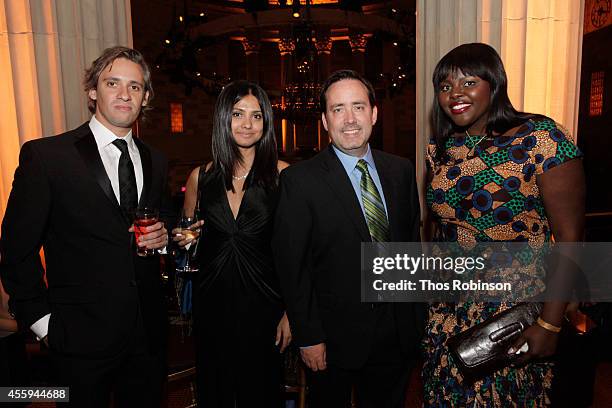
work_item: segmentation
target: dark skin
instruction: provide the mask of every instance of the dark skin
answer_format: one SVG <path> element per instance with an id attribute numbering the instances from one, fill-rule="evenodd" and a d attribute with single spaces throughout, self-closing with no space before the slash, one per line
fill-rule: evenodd
<path id="1" fill-rule="evenodd" d="M 585 205 L 585 179 L 582 160 L 576 159 L 564 163 L 536 177 L 536 182 L 539 188 L 549 223 L 555 242 L 578 242 L 583 240 Z M 454 101 L 475 102 L 475 97 L 471 93 L 478 92 L 478 82 L 483 80 L 475 76 L 476 81 L 468 82 L 473 79 L 460 73 L 457 77 L 446 78 L 445 85 L 438 93 L 438 101 L 453 121 L 470 116 L 474 121 L 470 123 L 455 123 L 463 128 L 469 129 L 470 134 L 484 134 L 488 113 L 470 112 L 464 115 L 451 115 L 448 106 Z M 552 356 L 556 350 L 559 334 L 535 324 L 525 330 L 509 349 L 508 354 L 514 355 L 513 364 L 521 365 L 533 360 Z M 568 302 L 558 301 L 550 301 L 544 303 L 540 318 L 550 324 L 560 328 Z M 425 240 L 430 239 L 433 226 L 431 217 L 426 217 Z M 555 278 L 571 276 L 570 271 L 555 271 Z M 527 352 L 515 354 L 526 342 L 529 346 Z M 505 133 L 509 135 L 516 134 L 517 127 Z M 429 183 L 434 176 L 428 173 L 427 179 Z"/>
<path id="2" fill-rule="evenodd" d="M 567 162 L 548 171 L 538 176 L 536 180 L 542 196 L 545 209 L 552 232 L 556 242 L 580 242 L 583 238 L 585 206 L 585 179 L 582 160 L 578 159 Z M 557 346 L 558 334 L 534 324 L 522 333 L 509 350 L 509 355 L 517 350 L 527 341 L 529 349 L 526 353 L 522 353 L 515 359 L 515 364 L 524 364 L 530 360 L 549 357 L 554 354 Z M 567 302 L 552 301 L 544 303 L 541 319 L 555 326 L 561 327 Z"/>

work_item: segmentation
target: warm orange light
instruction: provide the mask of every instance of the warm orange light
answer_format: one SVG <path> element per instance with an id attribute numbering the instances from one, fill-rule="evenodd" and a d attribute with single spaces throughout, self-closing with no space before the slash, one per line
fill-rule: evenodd
<path id="1" fill-rule="evenodd" d="M 39 252 L 39 254 L 41 261 L 42 266 L 44 270 L 43 274 L 43 278 L 45 282 L 46 286 L 47 285 L 46 272 L 46 261 L 45 257 L 44 248 L 41 248 Z"/>
<path id="2" fill-rule="evenodd" d="M 282 152 L 285 153 L 287 152 L 287 121 L 286 119 L 282 119 L 281 125 L 282 127 Z"/>
<path id="3" fill-rule="evenodd" d="M 598 116 L 602 115 L 603 101 L 604 78 L 605 72 L 603 71 L 599 71 L 591 73 L 590 101 L 589 99 L 589 116 Z"/>
<path id="4" fill-rule="evenodd" d="M 181 103 L 170 103 L 170 109 L 171 131 L 173 133 L 181 133 L 184 131 L 183 124 L 183 111 Z"/>

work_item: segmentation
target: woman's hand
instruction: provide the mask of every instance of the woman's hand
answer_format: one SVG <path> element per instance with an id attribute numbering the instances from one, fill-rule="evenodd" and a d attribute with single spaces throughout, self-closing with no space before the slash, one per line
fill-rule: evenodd
<path id="1" fill-rule="evenodd" d="M 282 353 L 291 342 L 292 338 L 289 322 L 285 312 L 282 317 L 277 326 L 276 335 L 276 340 L 275 345 L 280 345 L 280 352 Z"/>
<path id="2" fill-rule="evenodd" d="M 559 334 L 545 329 L 537 324 L 533 324 L 523 332 L 521 336 L 514 342 L 512 347 L 508 351 L 514 365 L 522 365 L 534 359 L 542 359 L 552 356 L 556 351 Z M 528 347 L 528 351 L 517 353 L 527 342 Z"/>
<path id="3" fill-rule="evenodd" d="M 176 242 L 179 247 L 184 247 L 198 238 L 198 235 L 193 236 L 189 236 L 182 234 L 182 228 L 174 228 L 172 231 L 172 241 Z M 198 230 L 204 224 L 204 220 L 200 220 L 190 226 L 189 229 Z"/>

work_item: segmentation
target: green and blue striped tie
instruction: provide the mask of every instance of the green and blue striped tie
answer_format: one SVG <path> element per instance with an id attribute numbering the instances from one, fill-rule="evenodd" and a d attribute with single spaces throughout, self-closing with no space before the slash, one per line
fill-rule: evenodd
<path id="1" fill-rule="evenodd" d="M 362 173 L 360 184 L 363 204 L 367 223 L 370 234 L 374 242 L 385 242 L 389 240 L 389 225 L 383 202 L 378 190 L 371 177 L 369 172 L 367 163 L 364 159 L 360 159 L 355 167 Z"/>

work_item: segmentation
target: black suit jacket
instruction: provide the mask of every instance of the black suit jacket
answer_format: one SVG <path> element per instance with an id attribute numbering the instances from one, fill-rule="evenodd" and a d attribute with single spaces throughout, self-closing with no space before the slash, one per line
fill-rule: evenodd
<path id="1" fill-rule="evenodd" d="M 374 333 L 376 313 L 371 304 L 361 302 L 361 243 L 371 241 L 366 221 L 346 171 L 331 147 L 311 159 L 294 165 L 283 171 L 280 178 L 280 199 L 276 215 L 273 243 L 276 264 L 295 342 L 300 347 L 326 342 L 328 361 L 345 368 L 357 368 L 367 360 Z M 385 197 L 392 241 L 419 241 L 420 211 L 414 170 L 409 160 L 374 150 L 373 155 Z M 396 303 L 392 305 L 403 350 L 413 356 L 421 337 L 425 311 L 421 305 Z"/>
<path id="2" fill-rule="evenodd" d="M 60 135 L 28 142 L 23 145 L 2 227 L 0 272 L 5 287 L 10 296 L 11 307 L 21 325 L 26 328 L 46 314 L 51 313 L 48 336 L 51 347 L 66 354 L 100 356 L 114 353 L 123 346 L 135 324 L 138 312 L 142 315 L 151 348 L 161 348 L 165 342 L 166 313 L 160 278 L 158 256 L 143 258 L 136 256 L 133 234 L 128 232 L 130 224 L 121 211 L 100 157 L 94 137 L 87 123 L 76 129 Z M 162 213 L 171 207 L 166 184 L 167 162 L 163 156 L 135 138 L 141 156 L 144 183 L 139 205 L 159 208 Z M 39 253 L 41 245 L 44 249 L 48 289 L 43 280 L 43 269 Z"/>

